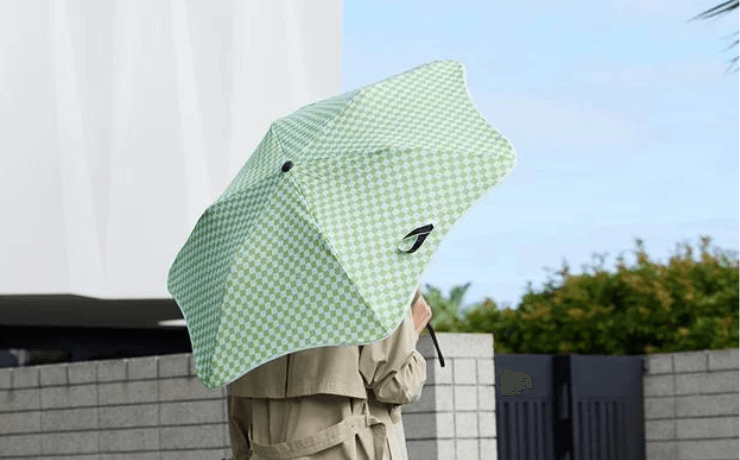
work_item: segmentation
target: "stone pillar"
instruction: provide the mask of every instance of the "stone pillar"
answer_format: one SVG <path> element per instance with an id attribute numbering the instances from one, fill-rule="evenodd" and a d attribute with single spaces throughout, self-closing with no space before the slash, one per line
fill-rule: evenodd
<path id="1" fill-rule="evenodd" d="M 406 407 L 403 412 L 404 428 L 406 432 L 409 460 L 493 460 L 497 458 L 496 449 L 495 390 L 493 334 L 462 334 L 438 333 L 438 341 L 446 362 L 441 368 L 431 337 L 426 334 L 421 337 L 417 348 L 427 361 L 427 380 L 420 400 Z"/>

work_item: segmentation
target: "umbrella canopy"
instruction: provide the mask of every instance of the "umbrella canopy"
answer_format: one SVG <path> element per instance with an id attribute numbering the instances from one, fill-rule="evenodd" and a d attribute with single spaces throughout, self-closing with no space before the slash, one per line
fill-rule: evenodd
<path id="1" fill-rule="evenodd" d="M 511 171 L 517 161 L 511 144 L 482 117 L 469 99 L 463 66 L 451 60 L 427 64 L 374 84 L 308 105 L 272 123 L 261 143 L 220 197 L 204 212 L 170 269 L 167 286 L 182 310 L 190 333 L 197 373 L 205 386 L 213 389 L 233 381 L 255 367 L 286 354 L 315 347 L 371 343 L 389 335 L 404 318 L 424 269 L 452 225 Z"/>

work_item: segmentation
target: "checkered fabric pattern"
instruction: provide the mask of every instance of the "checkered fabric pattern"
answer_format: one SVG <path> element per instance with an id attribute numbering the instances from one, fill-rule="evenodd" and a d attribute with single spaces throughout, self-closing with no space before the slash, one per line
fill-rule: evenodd
<path id="1" fill-rule="evenodd" d="M 188 324 L 198 375 L 205 386 L 213 389 L 233 381 L 255 367 L 289 353 L 321 346 L 370 343 L 388 336 L 402 321 L 424 270 L 441 241 L 460 217 L 509 174 L 517 161 L 511 144 L 485 121 L 473 105 L 467 91 L 463 66 L 455 61 L 433 62 L 363 88 L 312 104 L 274 122 L 256 150 L 221 196 L 206 210 L 170 269 L 168 285 Z M 410 254 L 398 249 L 405 235 L 413 229 L 432 223 L 434 229 L 419 250 Z M 294 164 L 286 173 L 281 168 L 289 160 Z"/>

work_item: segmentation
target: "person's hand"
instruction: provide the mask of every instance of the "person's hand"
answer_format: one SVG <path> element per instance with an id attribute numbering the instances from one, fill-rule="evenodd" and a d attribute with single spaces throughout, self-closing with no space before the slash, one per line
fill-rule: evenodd
<path id="1" fill-rule="evenodd" d="M 421 294 L 420 290 L 417 290 L 416 301 L 413 306 L 412 316 L 413 316 L 416 334 L 419 335 L 424 329 L 429 321 L 432 317 L 432 312 L 431 308 Z"/>

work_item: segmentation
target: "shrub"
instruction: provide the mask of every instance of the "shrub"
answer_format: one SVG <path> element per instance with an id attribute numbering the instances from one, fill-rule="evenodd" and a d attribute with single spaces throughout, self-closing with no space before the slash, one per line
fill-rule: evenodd
<path id="1" fill-rule="evenodd" d="M 612 272 L 603 269 L 604 255 L 593 255 L 600 262 L 584 268 L 582 274 L 572 275 L 565 260 L 556 280 L 552 275 L 540 290 L 535 290 L 530 282 L 517 310 L 499 308 L 490 297 L 464 312 L 460 312 L 461 299 L 469 285 L 453 288 L 450 298 L 445 300 L 438 289 L 428 286 L 425 296 L 434 309 L 433 325 L 441 331 L 494 333 L 496 353 L 581 354 L 643 354 L 738 347 L 739 268 L 737 254 L 716 249 L 709 251 L 710 237 L 701 237 L 699 261 L 694 259 L 694 250 L 688 243 L 678 244 L 675 254 L 664 264 L 650 260 L 640 239 L 636 239 L 636 263 L 628 267 L 622 255 L 617 258 L 616 270 Z"/>

